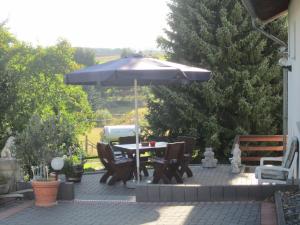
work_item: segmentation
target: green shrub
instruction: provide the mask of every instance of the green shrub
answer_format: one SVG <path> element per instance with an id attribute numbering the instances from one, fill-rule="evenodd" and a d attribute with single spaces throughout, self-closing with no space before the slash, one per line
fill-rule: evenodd
<path id="1" fill-rule="evenodd" d="M 37 115 L 33 115 L 28 124 L 26 128 L 20 133 L 16 135 L 16 156 L 21 162 L 26 172 L 30 173 L 30 166 L 38 166 L 42 164 L 49 164 L 53 157 L 63 156 L 67 154 L 69 149 L 75 144 L 77 144 L 77 140 L 72 125 L 65 121 L 60 119 L 59 116 L 53 116 L 46 119 L 42 119 Z"/>

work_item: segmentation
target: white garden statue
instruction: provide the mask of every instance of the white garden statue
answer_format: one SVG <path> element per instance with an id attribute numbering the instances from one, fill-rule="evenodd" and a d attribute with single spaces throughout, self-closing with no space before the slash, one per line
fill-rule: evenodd
<path id="1" fill-rule="evenodd" d="M 210 146 L 209 148 L 205 148 L 204 156 L 206 157 L 203 159 L 202 160 L 202 166 L 206 168 L 213 168 L 217 166 L 217 164 L 218 160 L 214 158 L 214 153 L 212 148 Z"/>
<path id="2" fill-rule="evenodd" d="M 235 146 L 232 152 L 233 156 L 231 159 L 231 165 L 232 173 L 240 173 L 241 161 L 241 151 L 239 147 L 239 144 L 235 144 Z"/>
<path id="3" fill-rule="evenodd" d="M 15 146 L 15 137 L 11 136 L 7 139 L 7 140 L 5 145 L 1 152 L 1 158 L 7 158 L 11 159 L 12 157 L 12 153 Z"/>

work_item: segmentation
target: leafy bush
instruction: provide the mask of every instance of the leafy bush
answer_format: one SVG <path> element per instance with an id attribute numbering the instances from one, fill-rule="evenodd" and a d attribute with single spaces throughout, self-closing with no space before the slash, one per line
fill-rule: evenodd
<path id="1" fill-rule="evenodd" d="M 33 115 L 29 122 L 27 126 L 21 133 L 17 134 L 16 139 L 16 157 L 21 160 L 21 163 L 26 171 L 30 173 L 30 166 L 38 166 L 42 164 L 50 164 L 52 157 L 62 156 L 67 154 L 69 148 L 78 142 L 77 141 L 76 136 L 74 132 L 73 126 L 66 121 L 59 118 L 59 116 L 53 116 L 46 119 L 42 119 L 37 115 Z"/>

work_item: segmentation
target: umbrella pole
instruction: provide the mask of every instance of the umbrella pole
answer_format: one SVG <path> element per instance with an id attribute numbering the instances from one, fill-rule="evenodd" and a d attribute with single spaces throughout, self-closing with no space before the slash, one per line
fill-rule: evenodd
<path id="1" fill-rule="evenodd" d="M 139 184 L 140 182 L 140 166 L 139 149 L 139 132 L 138 111 L 138 107 L 137 90 L 137 81 L 135 78 L 134 82 L 134 86 L 135 102 L 135 125 L 136 143 L 136 162 L 137 176 L 137 180 Z"/>

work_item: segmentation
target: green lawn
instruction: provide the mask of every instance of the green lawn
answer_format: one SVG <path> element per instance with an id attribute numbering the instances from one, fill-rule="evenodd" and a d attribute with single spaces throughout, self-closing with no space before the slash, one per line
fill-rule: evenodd
<path id="1" fill-rule="evenodd" d="M 102 164 L 99 160 L 100 159 L 88 159 L 86 163 L 84 165 L 84 170 L 87 171 L 93 171 L 102 169 L 105 167 Z"/>

